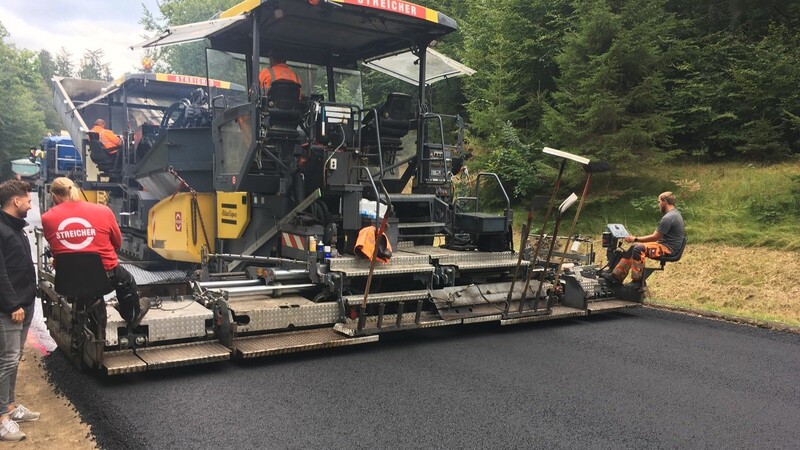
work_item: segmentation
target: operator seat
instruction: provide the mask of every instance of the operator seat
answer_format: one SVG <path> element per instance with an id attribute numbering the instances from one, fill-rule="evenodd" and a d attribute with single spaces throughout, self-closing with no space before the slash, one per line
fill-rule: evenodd
<path id="1" fill-rule="evenodd" d="M 385 164 L 391 165 L 394 161 L 396 154 L 402 147 L 402 139 L 409 131 L 413 115 L 412 111 L 413 97 L 407 94 L 395 92 L 389 94 L 386 100 L 377 110 L 377 117 L 372 109 L 366 114 L 363 120 L 364 125 L 361 130 L 361 144 L 364 155 L 377 154 L 378 148 L 383 152 Z"/>
<path id="2" fill-rule="evenodd" d="M 105 174 L 111 174 L 116 168 L 121 148 L 106 149 L 101 142 L 98 133 L 90 131 L 87 133 L 90 157 L 95 164 L 96 164 L 99 171 Z"/>
<path id="3" fill-rule="evenodd" d="M 107 314 L 103 296 L 113 290 L 100 257 L 97 253 L 85 252 L 58 255 L 55 259 L 55 288 L 56 293 L 73 300 L 74 309 L 73 319 L 74 325 L 83 326 L 84 322 L 83 317 L 88 313 L 89 323 L 93 323 L 97 328 L 93 330 L 97 339 L 101 339 L 105 330 Z"/>
<path id="4" fill-rule="evenodd" d="M 676 262 L 680 260 L 685 249 L 688 238 L 688 236 L 685 236 L 678 251 L 674 254 L 667 254 L 663 255 L 659 258 L 654 259 L 660 262 L 660 266 L 663 270 L 667 262 Z"/>
<path id="5" fill-rule="evenodd" d="M 643 272 L 642 283 L 644 284 L 649 276 L 656 271 L 663 271 L 667 262 L 676 262 L 680 260 L 686 247 L 686 244 L 688 240 L 688 236 L 685 236 L 678 251 L 674 254 L 665 254 L 658 258 L 653 258 L 654 261 L 660 261 L 660 267 L 645 267 Z"/>
<path id="6" fill-rule="evenodd" d="M 302 113 L 300 94 L 301 86 L 294 82 L 287 80 L 275 80 L 271 85 L 266 95 L 263 99 L 263 109 L 266 113 L 263 124 L 266 128 L 266 137 L 293 140 L 299 137 L 298 127 L 301 123 Z"/>

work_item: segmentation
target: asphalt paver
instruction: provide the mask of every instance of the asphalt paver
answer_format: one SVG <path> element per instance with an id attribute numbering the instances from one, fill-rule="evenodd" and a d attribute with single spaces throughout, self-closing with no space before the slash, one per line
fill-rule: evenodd
<path id="1" fill-rule="evenodd" d="M 774 331 L 647 308 L 621 313 L 508 327 L 491 324 L 450 327 L 384 335 L 379 343 L 248 361 L 226 362 L 114 377 L 78 372 L 58 351 L 45 360 L 50 379 L 92 427 L 99 446 L 110 449 L 335 448 L 797 448 L 800 431 L 800 335 Z"/>

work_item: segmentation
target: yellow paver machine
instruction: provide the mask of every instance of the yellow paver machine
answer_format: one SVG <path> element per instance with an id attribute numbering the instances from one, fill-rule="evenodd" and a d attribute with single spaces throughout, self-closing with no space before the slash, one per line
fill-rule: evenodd
<path id="1" fill-rule="evenodd" d="M 41 256 L 39 270 L 47 323 L 63 351 L 78 364 L 116 374 L 239 358 L 248 358 L 375 342 L 386 332 L 483 322 L 519 324 L 619 310 L 641 305 L 641 289 L 608 285 L 597 276 L 591 239 L 558 238 L 562 217 L 573 214 L 571 237 L 585 196 L 561 195 L 558 181 L 550 197 L 528 219 L 519 250 L 514 248 L 510 201 L 497 174 L 479 173 L 465 195 L 454 188 L 453 178 L 464 166 L 463 119 L 431 111 L 426 92 L 434 82 L 473 72 L 431 48 L 436 41 L 458 29 L 454 21 L 442 13 L 402 0 L 248 0 L 206 22 L 174 27 L 139 45 L 144 48 L 200 40 L 206 42 L 207 77 L 193 77 L 159 74 L 132 75 L 109 86 L 68 79 L 56 79 L 56 103 L 74 142 L 82 143 L 86 167 L 78 180 L 91 199 L 103 198 L 116 214 L 125 238 L 122 262 L 135 277 L 142 295 L 152 299 L 152 308 L 138 327 L 129 330 L 115 308 L 106 288 L 92 289 L 88 280 L 77 290 Z M 363 106 L 361 70 L 368 67 L 415 85 L 415 95 L 387 91 L 381 104 Z M 94 161 L 88 123 L 100 116 L 126 141 L 116 161 Z M 259 74 L 276 54 L 283 55 L 301 83 L 276 79 L 268 89 L 259 83 Z M 559 180 L 567 164 L 579 164 L 590 176 L 603 166 L 576 155 L 545 147 L 544 153 L 560 166 Z M 535 213 L 549 233 L 529 238 Z"/>

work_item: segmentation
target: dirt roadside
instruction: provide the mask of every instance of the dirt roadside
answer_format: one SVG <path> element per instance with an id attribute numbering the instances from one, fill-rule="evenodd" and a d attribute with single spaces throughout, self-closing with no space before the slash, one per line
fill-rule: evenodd
<path id="1" fill-rule="evenodd" d="M 20 424 L 20 428 L 28 436 L 25 440 L 15 443 L 4 443 L 0 444 L 4 448 L 26 449 L 91 450 L 98 448 L 88 424 L 82 422 L 73 406 L 66 398 L 55 394 L 53 386 L 49 384 L 42 360 L 44 356 L 40 349 L 32 345 L 26 345 L 23 360 L 19 367 L 16 392 L 17 402 L 24 405 L 30 409 L 42 413 L 39 421 Z"/>

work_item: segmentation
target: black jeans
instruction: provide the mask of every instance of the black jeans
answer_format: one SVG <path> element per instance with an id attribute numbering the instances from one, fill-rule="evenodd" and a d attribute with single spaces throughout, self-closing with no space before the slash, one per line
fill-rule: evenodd
<path id="1" fill-rule="evenodd" d="M 137 290 L 137 286 L 133 277 L 124 267 L 119 265 L 107 272 L 109 276 L 109 281 L 112 287 L 115 289 L 119 305 L 118 310 L 121 316 L 126 322 L 130 322 L 139 315 L 140 310 L 139 297 Z"/>

